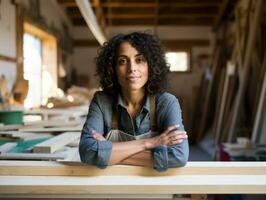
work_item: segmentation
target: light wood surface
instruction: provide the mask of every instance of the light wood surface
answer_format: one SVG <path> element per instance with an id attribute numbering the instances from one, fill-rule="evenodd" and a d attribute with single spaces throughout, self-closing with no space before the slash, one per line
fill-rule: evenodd
<path id="1" fill-rule="evenodd" d="M 0 175 L 35 176 L 35 175 L 42 176 L 119 176 L 123 175 L 134 176 L 167 176 L 190 175 L 266 175 L 266 162 L 188 162 L 186 166 L 181 168 L 171 168 L 167 171 L 163 173 L 157 172 L 157 171 L 147 167 L 132 166 L 120 165 L 110 166 L 103 170 L 95 167 L 86 165 L 79 162 L 71 162 L 65 161 L 59 162 L 37 161 L 12 161 L 2 160 L 0 163 Z"/>
<path id="2" fill-rule="evenodd" d="M 251 193 L 258 194 L 262 194 L 266 193 L 266 175 L 256 175 L 252 176 L 248 175 L 225 175 L 221 176 L 217 175 L 180 175 L 178 176 L 153 177 L 135 176 L 93 176 L 89 177 L 69 176 L 0 176 L 0 194 L 71 194 L 192 194 L 218 194 L 226 193 L 227 194 L 247 194 Z"/>
<path id="3" fill-rule="evenodd" d="M 2 153 L 6 153 L 7 152 L 13 148 L 17 145 L 16 143 L 8 142 L 0 146 L 0 155 Z"/>
<path id="4" fill-rule="evenodd" d="M 23 127 L 18 130 L 21 132 L 37 132 L 35 133 L 39 132 L 43 133 L 60 132 L 68 132 L 66 131 L 70 132 L 81 131 L 83 125 L 77 125 L 79 126 L 69 127 L 62 127 L 46 128 L 23 128 Z"/>
<path id="5" fill-rule="evenodd" d="M 64 159 L 66 156 L 63 154 L 58 153 L 54 154 L 40 153 L 4 153 L 0 154 L 0 160 L 51 160 Z M 30 170 L 30 168 L 27 169 Z"/>
<path id="6" fill-rule="evenodd" d="M 39 198 L 43 195 L 73 195 L 76 197 L 81 197 L 85 195 L 110 194 L 173 194 L 266 194 L 266 162 L 189 162 L 185 167 L 181 168 L 170 169 L 164 173 L 160 173 L 150 168 L 145 167 L 125 166 L 122 165 L 110 166 L 103 170 L 92 166 L 88 166 L 75 162 L 65 162 L 65 163 L 42 161 L 0 161 L 0 197 L 11 195 L 15 196 L 26 195 L 32 195 Z"/>
<path id="7" fill-rule="evenodd" d="M 53 153 L 68 144 L 74 141 L 79 138 L 80 138 L 80 132 L 68 132 L 52 137 L 52 138 L 45 141 L 34 146 L 33 151 L 36 153 Z"/>

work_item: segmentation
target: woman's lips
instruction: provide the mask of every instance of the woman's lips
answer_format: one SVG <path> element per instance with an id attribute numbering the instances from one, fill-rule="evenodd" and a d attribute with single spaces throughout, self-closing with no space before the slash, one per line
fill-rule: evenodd
<path id="1" fill-rule="evenodd" d="M 140 76 L 129 76 L 131 77 L 127 77 L 127 81 L 128 80 L 132 82 L 134 82 L 140 79 Z"/>

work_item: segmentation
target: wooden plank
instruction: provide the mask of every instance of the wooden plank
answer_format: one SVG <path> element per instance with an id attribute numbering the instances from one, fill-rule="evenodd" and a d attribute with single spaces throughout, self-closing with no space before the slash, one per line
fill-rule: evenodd
<path id="1" fill-rule="evenodd" d="M 228 0 L 223 0 L 222 5 L 221 3 L 220 8 L 218 14 L 215 19 L 214 22 L 214 26 L 213 24 L 214 29 L 217 29 L 219 26 L 222 20 L 225 13 L 226 9 L 229 4 L 230 1 Z"/>
<path id="2" fill-rule="evenodd" d="M 65 157 L 65 155 L 63 154 L 56 154 L 38 153 L 2 153 L 0 156 L 0 160 L 51 160 L 64 159 Z"/>
<path id="3" fill-rule="evenodd" d="M 211 100 L 211 96 L 213 89 L 214 85 L 214 81 L 217 70 L 219 64 L 221 51 L 221 47 L 219 47 L 216 51 L 215 56 L 214 54 L 213 66 L 211 72 L 212 72 L 212 76 L 207 87 L 206 95 L 205 99 L 206 98 L 203 104 L 202 114 L 203 114 L 199 122 L 200 125 L 199 130 L 197 137 L 197 141 L 199 141 L 203 138 L 207 122 L 207 118 L 209 113 L 210 104 Z"/>
<path id="4" fill-rule="evenodd" d="M 212 18 L 215 16 L 211 13 L 192 13 L 188 15 L 189 14 L 183 13 L 177 13 L 175 14 L 161 14 L 157 17 L 160 19 L 168 19 L 185 18 L 183 19 L 190 18 Z M 112 14 L 105 16 L 109 19 L 145 19 L 153 19 L 157 16 L 154 14 Z"/>
<path id="5" fill-rule="evenodd" d="M 58 127 L 75 126 L 85 123 L 81 121 L 64 121 L 66 122 L 51 120 L 40 120 L 42 121 L 26 122 L 25 121 L 24 125 L 29 126 L 34 126 L 51 127 Z"/>
<path id="6" fill-rule="evenodd" d="M 178 18 L 180 19 L 171 19 L 159 20 L 158 25 L 166 26 L 171 25 L 206 25 L 211 26 L 213 23 L 213 19 L 209 18 L 201 18 L 189 19 L 183 20 L 183 18 Z M 150 25 L 148 26 L 154 25 L 154 19 L 145 19 L 141 20 L 129 19 L 114 19 L 116 20 L 112 20 L 112 26 L 120 26 L 139 25 Z M 76 26 L 86 26 L 84 19 L 80 18 L 74 18 L 73 20 L 72 18 L 72 23 Z"/>
<path id="7" fill-rule="evenodd" d="M 8 152 L 10 150 L 18 144 L 12 142 L 8 142 L 0 146 L 0 154 Z"/>
<path id="8" fill-rule="evenodd" d="M 16 75 L 17 73 L 16 82 L 18 82 L 18 80 L 24 80 L 23 59 L 24 61 L 23 54 L 23 37 L 24 31 L 23 27 L 24 19 L 24 12 L 22 7 L 23 6 L 17 3 L 16 6 L 16 52 L 17 66 Z M 13 92 L 14 93 L 15 91 L 15 87 Z M 15 93 L 14 96 L 16 95 Z"/>
<path id="9" fill-rule="evenodd" d="M 105 41 L 106 43 L 106 38 L 100 27 L 96 18 L 93 10 L 92 9 L 90 1 L 78 0 L 76 0 L 77 5 L 82 15 L 88 26 L 97 40 L 102 45 Z"/>
<path id="10" fill-rule="evenodd" d="M 187 39 L 185 40 L 161 40 L 162 44 L 163 44 L 168 48 L 176 49 L 181 48 L 201 47 L 206 47 L 210 45 L 210 41 L 209 40 L 201 39 Z M 77 47 L 95 47 L 99 46 L 99 43 L 95 40 L 91 40 L 77 39 L 75 40 L 74 41 L 74 46 Z"/>
<path id="11" fill-rule="evenodd" d="M 101 0 L 93 0 L 94 3 L 93 4 L 95 5 L 96 17 L 98 22 L 100 26 L 102 31 L 104 32 L 107 25 L 106 18 L 105 20 L 104 12 L 102 6 Z"/>
<path id="12" fill-rule="evenodd" d="M 81 161 L 79 153 L 79 149 L 77 147 L 75 148 L 69 148 L 69 149 L 65 151 L 67 155 L 67 157 L 62 160 L 58 160 L 56 161 L 63 162 L 72 162 L 81 163 Z"/>
<path id="13" fill-rule="evenodd" d="M 195 162 L 188 162 L 185 167 L 177 168 L 171 168 L 167 171 L 163 173 L 157 171 L 148 167 L 135 166 L 119 165 L 109 166 L 103 170 L 93 166 L 89 166 L 79 162 L 63 161 L 58 162 L 38 161 L 0 161 L 0 175 L 5 176 L 20 176 L 24 175 L 31 176 L 124 176 L 122 175 L 131 176 L 145 176 L 149 177 L 156 176 L 170 176 L 193 175 L 224 175 L 228 176 L 233 175 L 266 175 L 266 162 Z"/>
<path id="14" fill-rule="evenodd" d="M 206 1 L 194 2 L 170 2 L 166 3 L 162 2 L 159 3 L 159 7 L 169 7 L 174 8 L 172 7 L 178 8 L 182 7 L 180 8 L 190 7 L 188 8 L 195 7 L 212 7 L 219 6 L 220 2 L 210 1 L 208 1 L 204 0 Z M 156 8 L 157 4 L 154 2 L 137 2 L 139 3 L 131 2 L 126 2 L 128 3 L 120 2 L 106 2 L 102 4 L 103 7 L 118 8 Z"/>
<path id="15" fill-rule="evenodd" d="M 58 150 L 65 146 L 66 145 L 74 141 L 80 137 L 80 132 L 68 132 L 61 134 L 54 137 L 45 141 L 34 146 L 33 151 L 36 153 L 53 153 Z"/>
<path id="16" fill-rule="evenodd" d="M 76 117 L 81 116 L 83 116 L 87 114 L 87 110 L 83 110 L 79 109 L 80 110 L 74 109 L 70 109 L 72 108 L 66 109 L 58 109 L 54 108 L 56 109 L 42 109 L 26 110 L 24 111 L 24 115 L 63 115 Z"/>
<path id="17" fill-rule="evenodd" d="M 240 104 L 243 98 L 247 83 L 247 79 L 249 72 L 251 55 L 255 42 L 255 38 L 257 31 L 257 29 L 259 25 L 262 8 L 262 0 L 257 0 L 259 1 L 253 1 L 255 2 L 254 19 L 253 23 L 251 25 L 247 44 L 247 48 L 244 59 L 245 59 L 243 65 L 243 69 L 240 74 L 240 81 L 239 88 L 237 92 L 235 101 L 233 109 L 232 118 L 230 125 L 229 133 L 227 142 L 234 142 L 235 140 L 236 135 L 235 134 L 235 130 L 239 112 L 240 112 Z"/>
<path id="18" fill-rule="evenodd" d="M 266 100 L 266 54 L 265 52 L 263 63 L 263 68 L 265 68 L 263 84 L 261 90 L 261 92 L 259 102 L 259 106 L 258 104 L 256 115 L 254 124 L 252 132 L 252 142 L 257 143 L 259 143 L 259 134 L 263 131 L 259 130 L 261 129 L 262 117 L 264 115 L 265 111 L 263 108 L 266 103 L 265 98 Z"/>
<path id="19" fill-rule="evenodd" d="M 228 94 L 229 80 L 231 75 L 232 76 L 233 76 L 235 72 L 235 66 L 233 63 L 229 62 L 228 61 L 227 65 L 225 78 L 224 87 L 223 87 L 221 103 L 218 113 L 219 113 L 217 121 L 217 125 L 215 131 L 215 144 L 220 144 L 221 139 L 222 127 L 223 122 L 224 118 L 226 102 Z"/>
<path id="20" fill-rule="evenodd" d="M 17 59 L 9 56 L 1 55 L 0 53 L 0 60 L 3 61 L 16 63 L 17 61 Z"/>
<path id="21" fill-rule="evenodd" d="M 82 130 L 82 125 L 74 127 L 62 127 L 46 128 L 20 128 L 19 131 L 22 132 L 42 132 L 46 133 L 59 132 L 78 132 Z"/>
<path id="22" fill-rule="evenodd" d="M 266 194 L 266 176 L 256 175 L 258 176 L 244 175 L 219 176 L 197 175 L 188 175 L 186 176 L 144 177 L 140 176 L 114 176 L 116 177 L 104 176 L 78 177 L 66 176 L 0 176 L 0 192 L 1 196 L 10 194 L 15 195 L 23 195 L 28 194 L 37 195 L 49 195 L 62 194 L 77 195 L 76 198 L 80 195 L 103 194 L 183 194 L 261 194 Z"/>
<path id="23" fill-rule="evenodd" d="M 13 130 L 17 130 L 22 127 L 24 126 L 20 124 L 15 124 L 13 125 L 0 125 L 0 131 L 6 131 Z"/>
<path id="24" fill-rule="evenodd" d="M 216 145 L 217 143 L 216 144 L 217 139 L 217 130 L 219 123 L 219 116 L 221 115 L 220 111 L 223 101 L 223 90 L 225 89 L 226 73 L 226 68 L 222 67 L 221 70 L 219 79 L 218 84 L 218 88 L 216 100 L 215 110 L 213 123 L 212 128 L 212 132 L 214 135 L 215 140 L 214 140 Z"/>

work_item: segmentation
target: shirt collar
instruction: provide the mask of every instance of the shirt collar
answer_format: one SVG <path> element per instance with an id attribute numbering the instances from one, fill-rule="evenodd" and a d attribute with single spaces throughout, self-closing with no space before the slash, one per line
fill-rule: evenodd
<path id="1" fill-rule="evenodd" d="M 149 112 L 150 112 L 150 96 L 148 95 L 146 95 L 145 100 L 145 102 L 141 111 L 141 113 L 143 109 L 144 109 Z M 126 107 L 123 100 L 121 93 L 119 93 L 118 96 L 117 107 L 120 106 L 126 109 Z"/>

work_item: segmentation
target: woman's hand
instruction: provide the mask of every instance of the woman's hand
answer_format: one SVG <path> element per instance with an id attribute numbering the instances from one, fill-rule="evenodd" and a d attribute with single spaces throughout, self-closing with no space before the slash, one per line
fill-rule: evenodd
<path id="1" fill-rule="evenodd" d="M 106 139 L 106 137 L 105 139 L 103 135 L 99 133 L 94 130 L 93 129 L 91 133 L 93 137 L 93 138 L 97 140 L 98 141 L 105 141 Z"/>
<path id="2" fill-rule="evenodd" d="M 184 131 L 179 131 L 176 129 L 180 126 L 178 125 L 172 125 L 174 126 L 170 126 L 161 134 L 152 138 L 150 138 L 146 139 L 146 148 L 148 149 L 152 149 L 159 145 L 166 145 L 170 146 L 178 144 L 188 137 L 186 132 Z"/>

